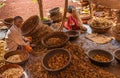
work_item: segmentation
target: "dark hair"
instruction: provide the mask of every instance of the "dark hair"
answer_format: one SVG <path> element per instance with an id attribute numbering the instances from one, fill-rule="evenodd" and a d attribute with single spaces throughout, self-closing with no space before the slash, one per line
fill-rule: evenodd
<path id="1" fill-rule="evenodd" d="M 15 16 L 14 19 L 14 21 L 18 19 L 22 19 L 22 20 L 24 19 L 20 16 Z"/>
<path id="2" fill-rule="evenodd" d="M 68 7 L 68 12 L 71 13 L 72 13 L 72 10 L 76 8 L 75 7 L 71 5 L 69 6 Z"/>

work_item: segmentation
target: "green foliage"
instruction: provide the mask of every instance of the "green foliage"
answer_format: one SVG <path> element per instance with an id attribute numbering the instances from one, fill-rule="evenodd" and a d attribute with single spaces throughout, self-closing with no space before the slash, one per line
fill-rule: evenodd
<path id="1" fill-rule="evenodd" d="M 2 3 L 4 4 L 0 4 L 0 8 L 1 8 L 6 4 Z"/>
<path id="2" fill-rule="evenodd" d="M 49 20 L 49 18 L 45 17 L 41 20 L 45 21 L 43 20 Z"/>
<path id="3" fill-rule="evenodd" d="M 35 3 L 37 3 L 37 0 L 31 0 Z"/>

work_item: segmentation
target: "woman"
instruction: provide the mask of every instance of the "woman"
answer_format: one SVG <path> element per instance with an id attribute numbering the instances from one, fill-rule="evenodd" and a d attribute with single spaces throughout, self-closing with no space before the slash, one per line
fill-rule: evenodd
<path id="1" fill-rule="evenodd" d="M 30 38 L 26 38 L 22 36 L 21 29 L 23 21 L 23 18 L 19 16 L 17 16 L 13 19 L 14 21 L 14 23 L 10 28 L 7 33 L 5 38 L 6 44 L 5 49 L 7 52 L 14 51 L 21 48 L 21 47 L 26 48 L 24 49 L 28 52 L 31 52 L 32 51 L 32 47 L 28 44 L 32 41 L 31 40 Z"/>
<path id="2" fill-rule="evenodd" d="M 76 10 L 74 6 L 69 6 L 68 9 L 68 20 L 64 23 L 64 27 L 69 30 L 82 30 L 86 31 L 86 28 L 82 26 L 83 24 L 78 13 L 77 14 Z"/>

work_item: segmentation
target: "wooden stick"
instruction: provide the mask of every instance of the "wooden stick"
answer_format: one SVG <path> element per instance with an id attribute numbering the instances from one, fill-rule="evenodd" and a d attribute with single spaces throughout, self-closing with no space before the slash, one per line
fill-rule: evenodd
<path id="1" fill-rule="evenodd" d="M 68 0 L 65 0 L 65 2 L 64 13 L 61 26 L 59 29 L 61 31 L 63 29 L 64 23 L 66 17 L 68 5 Z"/>
<path id="2" fill-rule="evenodd" d="M 43 4 L 42 0 L 37 0 L 38 2 L 40 15 L 41 21 L 44 17 L 43 12 L 43 7 L 42 2 Z"/>

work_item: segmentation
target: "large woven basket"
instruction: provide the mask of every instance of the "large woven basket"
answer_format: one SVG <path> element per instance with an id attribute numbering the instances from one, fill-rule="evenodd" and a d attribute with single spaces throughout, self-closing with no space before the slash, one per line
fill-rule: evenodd
<path id="1" fill-rule="evenodd" d="M 44 47 L 48 48 L 49 49 L 55 48 L 59 48 L 63 46 L 68 42 L 69 38 L 67 34 L 63 32 L 55 32 L 51 33 L 43 37 L 41 41 Z M 51 38 L 59 38 L 63 40 L 63 42 L 59 44 L 55 45 L 50 45 L 52 46 L 47 45 L 46 42 L 49 41 L 47 40 Z"/>
<path id="2" fill-rule="evenodd" d="M 23 24 L 22 28 L 21 29 L 23 33 L 23 35 L 30 35 L 38 31 L 40 27 L 39 23 L 40 21 L 39 22 L 39 17 L 37 15 L 33 15 L 35 16 L 32 16 L 26 20 Z"/>

